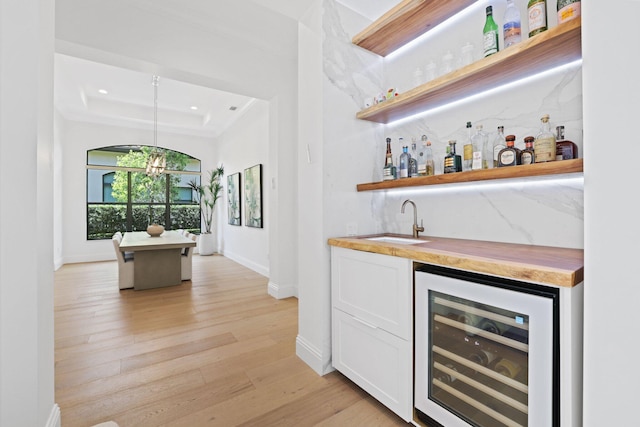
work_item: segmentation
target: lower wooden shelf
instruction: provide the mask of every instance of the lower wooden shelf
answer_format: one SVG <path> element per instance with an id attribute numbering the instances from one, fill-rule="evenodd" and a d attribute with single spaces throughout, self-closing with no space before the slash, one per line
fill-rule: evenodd
<path id="1" fill-rule="evenodd" d="M 583 159 L 574 159 L 525 165 L 497 168 L 486 170 L 469 171 L 464 172 L 393 180 L 359 184 L 357 186 L 357 191 L 369 191 L 422 186 L 481 181 L 543 176 L 548 175 L 566 174 L 583 172 Z"/>

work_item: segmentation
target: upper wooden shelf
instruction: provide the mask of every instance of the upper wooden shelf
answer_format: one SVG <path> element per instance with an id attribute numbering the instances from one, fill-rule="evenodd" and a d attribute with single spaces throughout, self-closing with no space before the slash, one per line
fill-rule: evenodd
<path id="1" fill-rule="evenodd" d="M 352 43 L 379 55 L 385 56 L 412 40 L 428 31 L 475 2 L 475 0 L 457 0 L 453 1 L 433 0 L 404 0 L 362 31 L 352 38 Z"/>
<path id="2" fill-rule="evenodd" d="M 581 20 L 578 18 L 553 28 L 488 57 L 482 59 L 403 93 L 394 98 L 358 112 L 355 118 L 381 123 L 387 123 L 416 114 L 428 109 L 451 102 L 505 83 L 538 73 L 553 67 L 562 65 L 581 58 Z M 400 5 L 407 3 L 433 3 L 431 2 L 404 2 Z"/>
<path id="3" fill-rule="evenodd" d="M 583 159 L 573 159 L 571 160 L 555 161 L 530 165 L 525 165 L 463 172 L 420 177 L 399 179 L 394 180 L 360 184 L 357 185 L 357 191 L 367 191 L 433 185 L 481 181 L 542 176 L 583 172 Z"/>

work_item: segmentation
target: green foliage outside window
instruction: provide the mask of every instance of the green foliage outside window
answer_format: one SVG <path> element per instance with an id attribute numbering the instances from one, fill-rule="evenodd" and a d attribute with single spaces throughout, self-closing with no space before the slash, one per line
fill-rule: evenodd
<path id="1" fill-rule="evenodd" d="M 116 204 L 88 204 L 88 240 L 110 239 L 115 231 L 127 231 L 126 210 L 126 205 Z M 171 223 L 173 229 L 184 229 L 196 233 L 200 233 L 200 223 L 199 206 L 194 204 L 187 204 L 183 205 L 171 205 Z M 132 212 L 132 231 L 141 231 L 146 230 L 148 223 L 148 205 L 134 205 Z M 165 207 L 162 205 L 156 205 L 153 210 L 153 218 L 158 217 L 163 218 L 165 213 Z"/>
<path id="2" fill-rule="evenodd" d="M 192 158 L 188 155 L 170 150 L 166 150 L 166 169 L 171 172 L 178 171 L 177 173 L 164 174 L 156 178 L 147 176 L 144 172 L 152 147 L 143 146 L 136 150 L 129 149 L 128 153 L 116 155 L 116 166 L 126 170 L 116 170 L 111 183 L 111 195 L 113 199 L 108 203 L 87 203 L 87 240 L 110 239 L 115 231 L 144 231 L 150 223 L 162 224 L 171 229 L 184 229 L 196 233 L 200 233 L 200 204 L 195 200 L 181 200 L 181 189 L 184 193 L 184 187 L 180 188 L 181 177 L 179 171 L 184 171 Z M 167 192 L 166 179 L 170 179 L 169 200 L 166 200 Z M 131 207 L 131 219 L 127 218 L 127 205 Z M 131 195 L 129 191 L 129 176 L 131 180 Z M 182 199 L 186 199 L 189 195 L 182 194 Z M 166 212 L 168 207 L 170 211 L 167 218 Z"/>
<path id="3" fill-rule="evenodd" d="M 166 188 L 164 179 L 150 177 L 143 173 L 132 174 L 131 193 L 131 200 L 135 202 L 151 202 L 164 201 Z M 141 147 L 141 151 L 136 151 L 130 150 L 128 154 L 118 156 L 117 161 L 117 166 L 125 168 L 138 168 L 142 169 L 146 168 L 147 160 L 152 147 Z M 127 171 L 117 170 L 112 185 L 112 197 L 118 202 L 122 202 L 126 203 L 128 200 L 128 175 Z M 173 151 L 166 150 L 167 162 L 166 164 L 167 170 L 178 171 L 184 170 L 189 159 L 187 155 Z M 171 180 L 171 200 L 176 200 L 179 195 L 179 191 L 178 186 L 180 182 L 180 177 L 176 175 L 168 175 Z"/>

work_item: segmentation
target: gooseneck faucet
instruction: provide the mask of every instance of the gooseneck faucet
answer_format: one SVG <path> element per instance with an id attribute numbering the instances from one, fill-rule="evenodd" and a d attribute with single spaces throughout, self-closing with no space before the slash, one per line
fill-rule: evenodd
<path id="1" fill-rule="evenodd" d="M 405 207 L 409 202 L 413 207 L 414 214 L 413 233 L 413 237 L 415 238 L 419 237 L 418 234 L 420 232 L 424 232 L 424 229 L 423 224 L 421 219 L 421 226 L 417 226 L 417 209 L 415 204 L 412 200 L 408 199 L 403 202 L 401 209 L 401 213 L 405 213 Z"/>

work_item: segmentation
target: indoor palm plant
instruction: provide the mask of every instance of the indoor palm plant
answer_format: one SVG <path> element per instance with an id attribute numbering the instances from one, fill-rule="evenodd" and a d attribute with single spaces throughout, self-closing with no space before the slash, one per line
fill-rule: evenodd
<path id="1" fill-rule="evenodd" d="M 209 172 L 209 181 L 205 184 L 198 184 L 194 179 L 188 184 L 194 191 L 196 201 L 200 204 L 202 220 L 204 225 L 204 230 L 201 232 L 199 250 L 200 255 L 209 255 L 213 254 L 215 250 L 214 237 L 212 230 L 215 209 L 217 202 L 221 196 L 223 187 L 221 181 L 224 174 L 224 168 L 222 165 Z"/>

